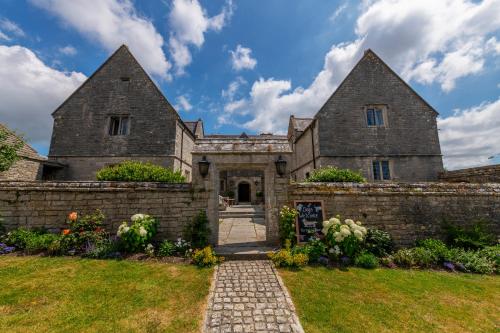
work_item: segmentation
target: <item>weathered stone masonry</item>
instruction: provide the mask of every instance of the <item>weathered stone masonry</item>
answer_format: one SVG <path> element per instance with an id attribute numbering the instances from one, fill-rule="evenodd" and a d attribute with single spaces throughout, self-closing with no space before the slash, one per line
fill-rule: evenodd
<path id="1" fill-rule="evenodd" d="M 280 208 L 285 204 L 292 205 L 294 200 L 324 200 L 327 217 L 339 215 L 363 221 L 365 225 L 386 230 L 393 236 L 397 246 L 413 245 L 416 239 L 442 236 L 442 220 L 446 220 L 461 225 L 466 225 L 483 218 L 495 234 L 500 236 L 500 184 L 466 184 L 428 183 L 406 184 L 389 183 L 345 184 L 303 184 L 281 185 L 286 190 L 277 193 L 275 202 L 270 206 L 266 219 L 272 219 L 267 224 L 272 234 L 268 234 L 268 240 L 277 240 L 277 231 L 275 226 Z M 5 219 L 4 223 L 8 230 L 18 227 L 45 227 L 57 232 L 64 228 L 67 214 L 74 210 L 85 214 L 99 208 L 106 214 L 106 229 L 114 232 L 122 221 L 129 219 L 131 215 L 139 212 L 151 214 L 160 220 L 159 238 L 175 239 L 181 236 L 185 225 L 191 221 L 200 210 L 207 210 L 211 190 L 195 189 L 189 184 L 125 183 L 101 182 L 0 182 L 0 215 Z M 212 230 L 217 231 L 215 214 L 210 214 Z M 281 182 L 284 178 L 276 178 Z"/>
<path id="2" fill-rule="evenodd" d="M 159 237 L 173 240 L 181 236 L 185 225 L 191 221 L 200 210 L 206 210 L 208 200 L 205 192 L 195 192 L 190 184 L 127 183 L 97 182 L 0 182 L 0 214 L 4 219 L 4 223 L 8 230 L 18 227 L 46 227 L 52 231 L 57 232 L 66 227 L 65 221 L 69 212 L 89 213 L 96 209 L 101 209 L 106 216 L 105 227 L 108 231 L 116 231 L 118 226 L 122 221 L 129 220 L 130 216 L 136 213 L 145 213 L 155 216 L 159 221 Z"/>
<path id="3" fill-rule="evenodd" d="M 290 185 L 288 191 L 289 205 L 295 200 L 324 200 L 327 216 L 333 216 L 339 213 L 345 218 L 360 220 L 370 227 L 375 227 L 388 231 L 394 239 L 397 246 L 413 245 L 415 240 L 430 237 L 443 237 L 442 223 L 444 219 L 450 222 L 464 226 L 480 219 L 488 220 L 489 226 L 496 235 L 500 235 L 500 184 L 457 184 L 435 183 L 400 184 L 394 183 L 367 183 L 365 184 L 298 184 Z"/>

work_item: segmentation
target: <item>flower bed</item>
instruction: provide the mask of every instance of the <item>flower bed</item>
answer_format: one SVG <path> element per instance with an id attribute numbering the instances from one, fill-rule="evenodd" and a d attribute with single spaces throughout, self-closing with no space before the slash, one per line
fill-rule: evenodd
<path id="1" fill-rule="evenodd" d="M 449 246 L 440 240 L 432 239 L 426 239 L 418 242 L 416 247 L 394 251 L 391 237 L 387 232 L 377 229 L 364 227 L 361 222 L 350 219 L 343 219 L 338 215 L 323 222 L 323 227 L 313 240 L 303 245 L 295 245 L 295 232 L 292 227 L 297 213 L 294 209 L 284 206 L 280 215 L 280 232 L 283 249 L 269 256 L 278 267 L 300 268 L 309 263 L 331 266 L 347 267 L 352 265 L 365 268 L 376 268 L 382 265 L 389 268 L 415 268 L 426 269 L 430 268 L 443 270 L 487 274 L 498 273 L 500 268 L 500 244 L 494 244 L 495 239 L 480 227 L 474 226 L 469 229 L 461 229 L 451 228 Z M 469 245 L 468 248 L 456 247 L 456 243 Z"/>

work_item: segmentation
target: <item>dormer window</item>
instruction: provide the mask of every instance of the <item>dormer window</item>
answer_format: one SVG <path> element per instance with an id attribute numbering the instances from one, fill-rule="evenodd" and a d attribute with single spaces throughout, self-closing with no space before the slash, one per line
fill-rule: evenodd
<path id="1" fill-rule="evenodd" d="M 112 136 L 128 135 L 129 133 L 129 117 L 127 116 L 112 116 L 110 117 L 109 126 L 109 135 Z"/>
<path id="2" fill-rule="evenodd" d="M 367 107 L 366 108 L 366 115 L 367 123 L 368 127 L 384 127 L 386 122 L 385 120 L 386 116 L 385 115 L 386 109 L 385 107 L 377 106 L 369 106 Z"/>

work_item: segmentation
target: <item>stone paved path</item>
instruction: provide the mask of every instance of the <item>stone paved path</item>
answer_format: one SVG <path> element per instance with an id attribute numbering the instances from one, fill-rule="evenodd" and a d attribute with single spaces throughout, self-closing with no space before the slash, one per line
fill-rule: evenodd
<path id="1" fill-rule="evenodd" d="M 204 332 L 210 333 L 229 332 L 287 332 L 304 333 L 295 313 L 295 309 L 286 289 L 270 261 L 266 260 L 258 260 L 254 261 L 227 261 L 216 268 L 215 277 L 209 299 L 204 326 Z"/>

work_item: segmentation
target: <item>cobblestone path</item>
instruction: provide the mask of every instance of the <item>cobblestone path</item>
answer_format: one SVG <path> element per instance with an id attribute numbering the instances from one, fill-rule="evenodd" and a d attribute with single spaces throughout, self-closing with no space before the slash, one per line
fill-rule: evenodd
<path id="1" fill-rule="evenodd" d="M 204 326 L 204 332 L 210 333 L 229 332 L 287 332 L 303 333 L 303 330 L 297 318 L 293 304 L 282 282 L 270 261 L 266 260 L 258 260 L 254 261 L 228 261 L 217 267 L 215 273 L 215 279 L 210 294 Z"/>

